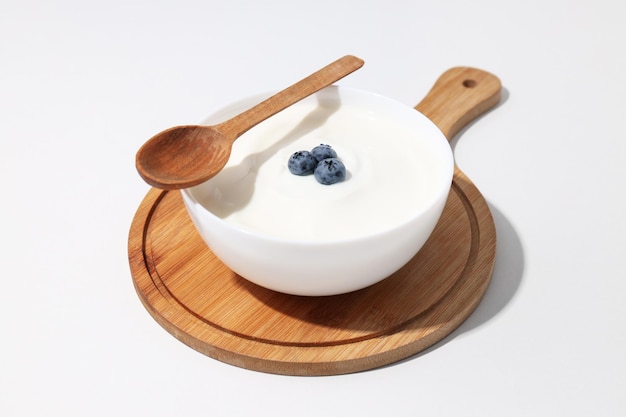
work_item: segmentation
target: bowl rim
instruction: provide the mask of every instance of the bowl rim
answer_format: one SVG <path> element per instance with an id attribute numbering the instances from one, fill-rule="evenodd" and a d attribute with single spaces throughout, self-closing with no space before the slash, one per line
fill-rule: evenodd
<path id="1" fill-rule="evenodd" d="M 449 194 L 453 179 L 455 162 L 452 150 L 448 140 L 435 123 L 416 109 L 400 101 L 375 92 L 352 87 L 332 85 L 319 91 L 322 92 L 329 89 L 336 89 L 340 91 L 346 91 L 353 94 L 364 94 L 377 99 L 387 101 L 394 105 L 410 109 L 419 117 L 422 123 L 426 123 L 438 133 L 436 141 L 447 147 L 448 152 L 441 152 L 447 156 L 447 174 L 444 182 L 450 185 L 443 187 L 444 180 L 442 175 L 442 186 L 438 188 L 435 196 L 422 208 L 401 222 L 379 229 L 374 232 L 340 238 L 324 239 L 289 238 L 272 235 L 238 225 L 222 218 L 215 214 L 198 201 L 193 192 L 203 186 L 206 182 L 193 187 L 180 190 L 188 210 L 192 208 L 207 215 L 211 220 L 241 235 L 245 235 L 254 239 L 295 246 L 318 247 L 334 245 L 343 245 L 371 239 L 391 233 L 406 226 L 411 223 L 416 221 L 425 213 L 440 204 L 444 204 Z M 249 107 L 259 99 L 270 96 L 273 92 L 267 92 L 248 96 L 230 103 L 206 117 L 201 124 L 211 124 L 218 123 L 223 118 L 231 117 L 236 108 Z"/>

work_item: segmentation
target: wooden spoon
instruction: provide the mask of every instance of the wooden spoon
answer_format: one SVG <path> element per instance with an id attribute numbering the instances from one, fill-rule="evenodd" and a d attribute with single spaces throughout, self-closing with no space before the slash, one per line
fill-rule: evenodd
<path id="1" fill-rule="evenodd" d="M 173 127 L 162 132 L 149 139 L 139 150 L 136 156 L 136 166 L 140 176 L 149 184 L 160 189 L 178 189 L 191 187 L 209 179 L 222 170 L 229 158 L 234 141 L 249 129 L 273 115 L 342 78 L 363 66 L 364 61 L 356 57 L 348 55 L 330 64 L 293 85 L 229 120 L 213 126 L 199 126 L 193 125 Z"/>

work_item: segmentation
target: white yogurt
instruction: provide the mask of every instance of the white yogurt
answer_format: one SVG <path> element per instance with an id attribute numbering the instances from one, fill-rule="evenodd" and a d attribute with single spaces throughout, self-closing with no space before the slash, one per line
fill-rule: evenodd
<path id="1" fill-rule="evenodd" d="M 440 139 L 441 134 L 433 125 L 417 120 L 424 117 L 413 109 L 391 100 L 371 99 L 367 94 L 357 99 L 339 97 L 337 87 L 331 87 L 298 103 L 249 130 L 236 141 L 228 164 L 217 176 L 191 190 L 192 196 L 210 212 L 237 227 L 250 232 L 293 240 L 312 241 L 352 239 L 385 231 L 414 217 L 431 206 L 441 195 L 441 182 L 451 182 L 452 157 L 448 144 Z M 312 175 L 303 177 L 291 174 L 286 166 L 289 156 L 299 150 L 309 150 L 322 143 L 331 145 L 346 166 L 347 176 L 345 181 L 331 185 L 321 185 Z M 433 140 L 433 134 L 440 136 Z"/>

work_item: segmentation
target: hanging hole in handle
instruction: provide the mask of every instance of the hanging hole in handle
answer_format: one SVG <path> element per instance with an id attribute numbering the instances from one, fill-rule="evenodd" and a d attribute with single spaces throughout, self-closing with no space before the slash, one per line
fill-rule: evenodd
<path id="1" fill-rule="evenodd" d="M 467 88 L 472 88 L 476 86 L 477 84 L 477 82 L 475 80 L 471 79 L 467 79 L 463 81 L 462 85 Z"/>

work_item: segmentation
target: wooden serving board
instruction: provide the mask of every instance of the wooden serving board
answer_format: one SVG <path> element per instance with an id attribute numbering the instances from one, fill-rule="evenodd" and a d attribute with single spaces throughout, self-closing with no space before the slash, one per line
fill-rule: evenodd
<path id="1" fill-rule="evenodd" d="M 495 227 L 488 205 L 478 190 L 459 169 L 455 168 L 454 179 L 446 206 L 437 227 L 421 251 L 399 271 L 377 284 L 352 293 L 325 297 L 306 297 L 283 294 L 257 286 L 235 274 L 219 261 L 201 239 L 188 216 L 179 192 L 151 189 L 142 202 L 132 222 L 129 238 L 129 260 L 135 288 L 143 304 L 156 321 L 175 337 L 191 347 L 217 360 L 248 369 L 278 374 L 299 375 L 329 375 L 355 372 L 375 368 L 407 358 L 441 340 L 462 323 L 479 304 L 491 278 L 495 256 Z M 462 126 L 496 103 L 499 98 L 499 81 L 489 73 L 469 68 L 455 68 L 446 73 L 417 108 L 437 122 L 449 139 L 461 128 L 456 117 L 438 116 L 439 101 L 432 102 L 432 94 L 450 93 L 450 104 L 459 107 L 459 93 L 445 83 L 445 77 L 458 78 L 468 84 L 462 86 L 471 97 L 486 96 L 474 83 L 479 80 L 478 87 L 497 81 L 497 97 L 492 93 L 470 106 L 475 113 Z M 468 99 L 461 99 L 461 106 L 468 106 Z M 476 112 L 477 105 L 485 108 Z"/>

